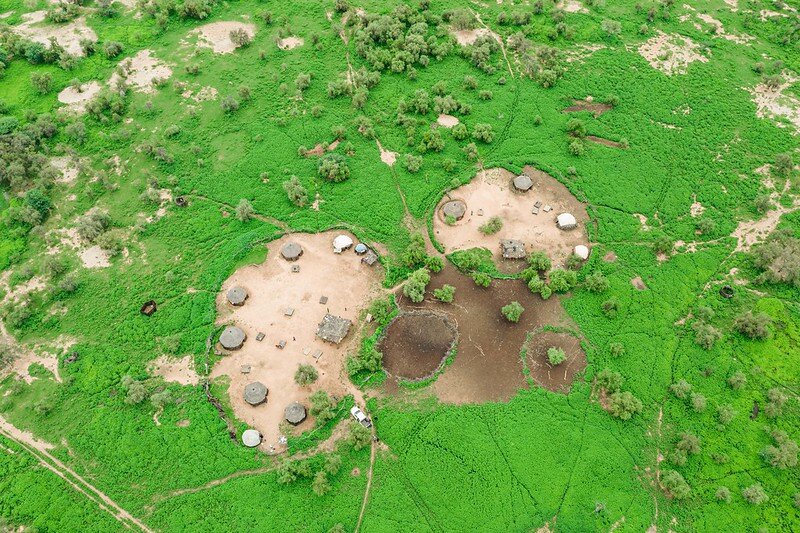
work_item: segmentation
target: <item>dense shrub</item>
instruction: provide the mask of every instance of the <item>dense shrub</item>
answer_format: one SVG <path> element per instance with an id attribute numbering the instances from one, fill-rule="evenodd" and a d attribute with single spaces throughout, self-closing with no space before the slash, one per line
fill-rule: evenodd
<path id="1" fill-rule="evenodd" d="M 433 290 L 434 297 L 438 300 L 444 303 L 450 303 L 454 300 L 455 287 L 446 284 L 441 288 Z"/>
<path id="2" fill-rule="evenodd" d="M 319 176 L 328 181 L 336 183 L 347 180 L 350 176 L 350 170 L 345 159 L 341 154 L 331 153 L 322 157 L 318 164 L 318 172 Z"/>
<path id="3" fill-rule="evenodd" d="M 623 420 L 628 420 L 635 414 L 641 412 L 643 407 L 642 402 L 631 393 L 627 391 L 623 392 L 616 392 L 611 395 L 609 399 L 609 410 L 612 415 Z"/>
<path id="4" fill-rule="evenodd" d="M 563 349 L 554 347 L 552 347 L 547 350 L 547 356 L 548 360 L 551 365 L 555 366 L 559 365 L 565 361 L 567 357 Z"/>
<path id="5" fill-rule="evenodd" d="M 411 274 L 403 287 L 403 292 L 412 302 L 419 303 L 423 301 L 426 287 L 430 280 L 430 274 L 426 268 L 421 268 Z"/>
<path id="6" fill-rule="evenodd" d="M 292 176 L 291 178 L 283 183 L 283 188 L 287 195 L 289 201 L 298 207 L 304 207 L 308 200 L 308 191 L 302 184 L 297 176 Z"/>
<path id="7" fill-rule="evenodd" d="M 297 384 L 301 386 L 309 385 L 317 381 L 318 377 L 318 372 L 314 366 L 306 364 L 302 364 L 298 366 L 298 367 L 294 375 L 294 379 Z"/>
<path id="8" fill-rule="evenodd" d="M 479 231 L 485 235 L 491 235 L 495 234 L 501 230 L 503 226 L 503 220 L 499 217 L 495 216 L 490 218 L 487 222 L 479 226 Z"/>
<path id="9" fill-rule="evenodd" d="M 504 317 L 509 321 L 514 323 L 518 322 L 521 316 L 524 311 L 524 307 L 517 301 L 514 301 L 501 308 L 501 312 Z"/>
<path id="10" fill-rule="evenodd" d="M 734 321 L 734 328 L 744 335 L 752 339 L 766 339 L 769 335 L 769 330 L 768 326 L 772 323 L 769 316 L 763 313 L 754 314 L 753 312 L 749 311 L 736 317 Z"/>

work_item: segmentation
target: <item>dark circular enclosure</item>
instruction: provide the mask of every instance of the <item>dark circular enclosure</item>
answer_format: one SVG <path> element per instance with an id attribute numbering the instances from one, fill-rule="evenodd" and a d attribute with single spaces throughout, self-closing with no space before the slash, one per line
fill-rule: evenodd
<path id="1" fill-rule="evenodd" d="M 719 292 L 722 297 L 728 299 L 732 298 L 734 295 L 734 289 L 730 285 L 726 285 L 721 288 Z"/>
<path id="2" fill-rule="evenodd" d="M 389 324 L 379 344 L 379 349 L 383 354 L 383 366 L 390 375 L 410 380 L 418 380 L 430 376 L 440 368 L 457 339 L 457 328 L 447 316 L 429 311 L 412 311 L 401 314 Z"/>

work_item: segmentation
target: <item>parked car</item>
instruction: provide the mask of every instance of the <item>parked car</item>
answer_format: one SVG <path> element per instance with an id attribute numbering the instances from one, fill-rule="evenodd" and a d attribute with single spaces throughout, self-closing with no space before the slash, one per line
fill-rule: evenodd
<path id="1" fill-rule="evenodd" d="M 353 406 L 350 411 L 354 419 L 365 427 L 370 428 L 373 426 L 371 421 L 358 406 Z"/>

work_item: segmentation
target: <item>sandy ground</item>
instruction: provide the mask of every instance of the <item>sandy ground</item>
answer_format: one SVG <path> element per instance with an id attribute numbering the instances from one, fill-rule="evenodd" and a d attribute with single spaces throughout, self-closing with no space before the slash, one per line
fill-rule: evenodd
<path id="1" fill-rule="evenodd" d="M 110 263 L 109 258 L 106 252 L 100 248 L 100 246 L 95 245 L 79 252 L 78 255 L 84 267 L 92 269 L 109 267 Z"/>
<path id="2" fill-rule="evenodd" d="M 679 74 L 686 74 L 689 64 L 696 61 L 705 62 L 709 59 L 699 53 L 700 46 L 689 38 L 674 34 L 666 34 L 660 31 L 656 35 L 641 45 L 638 50 L 639 54 L 646 59 L 652 67 L 663 72 L 668 75 Z"/>
<path id="3" fill-rule="evenodd" d="M 237 48 L 236 44 L 231 41 L 230 34 L 232 30 L 244 30 L 249 35 L 251 39 L 255 36 L 256 30 L 255 25 L 251 24 L 234 21 L 221 21 L 204 25 L 191 31 L 188 35 L 198 35 L 198 40 L 197 45 L 204 48 L 211 48 L 215 54 L 226 54 L 231 53 Z"/>
<path id="4" fill-rule="evenodd" d="M 0 15 L 0 19 L 5 19 L 10 17 L 14 12 L 15 11 L 8 11 L 1 14 Z"/>
<path id="5" fill-rule="evenodd" d="M 165 356 L 160 357 L 152 362 L 148 369 L 151 375 L 163 377 L 168 382 L 177 383 L 183 385 L 195 385 L 199 383 L 200 378 L 195 369 L 194 361 L 191 355 L 180 358 Z"/>
<path id="6" fill-rule="evenodd" d="M 376 141 L 380 154 L 381 161 L 390 167 L 394 165 L 398 154 L 396 152 L 385 150 L 380 141 Z"/>
<path id="7" fill-rule="evenodd" d="M 568 63 L 575 62 L 581 62 L 596 52 L 603 49 L 607 48 L 606 46 L 599 44 L 580 44 L 565 50 L 566 59 L 564 60 Z"/>
<path id="8" fill-rule="evenodd" d="M 755 244 L 763 240 L 776 229 L 781 217 L 785 214 L 800 210 L 800 196 L 792 195 L 793 204 L 787 207 L 779 203 L 779 199 L 782 193 L 778 191 L 773 191 L 770 195 L 770 199 L 773 207 L 760 219 L 740 222 L 734 232 L 730 235 L 737 239 L 737 244 L 736 251 L 747 251 Z M 787 192 L 791 184 L 787 179 L 783 192 Z"/>
<path id="9" fill-rule="evenodd" d="M 136 91 L 146 93 L 150 93 L 154 92 L 153 81 L 168 79 L 172 74 L 171 68 L 152 55 L 153 51 L 145 49 L 140 51 L 133 57 L 127 58 L 120 62 L 120 67 L 124 70 L 128 84 Z M 109 85 L 114 86 L 121 77 L 115 72 L 111 77 L 109 81 Z"/>
<path id="10" fill-rule="evenodd" d="M 762 83 L 751 89 L 747 89 L 752 96 L 757 108 L 756 113 L 758 117 L 783 118 L 791 123 L 797 132 L 800 131 L 800 100 L 793 96 L 783 93 L 786 89 L 795 83 L 800 79 L 792 75 L 787 71 L 783 71 L 784 82 L 779 85 L 776 89 L 772 89 Z M 775 123 L 780 127 L 785 127 L 784 123 L 779 121 Z"/>
<path id="11" fill-rule="evenodd" d="M 76 180 L 79 173 L 76 163 L 71 157 L 65 156 L 59 156 L 51 158 L 50 162 L 55 168 L 61 172 L 61 177 L 56 179 L 57 183 L 68 184 L 72 184 Z"/>
<path id="12" fill-rule="evenodd" d="M 443 127 L 447 128 L 451 128 L 459 124 L 459 119 L 454 116 L 446 114 L 440 114 L 437 118 L 437 124 Z"/>
<path id="13" fill-rule="evenodd" d="M 441 201 L 434 217 L 434 231 L 437 239 L 444 245 L 446 253 L 476 247 L 483 247 L 492 251 L 496 260 L 501 260 L 500 239 L 518 239 L 524 242 L 530 250 L 545 250 L 557 266 L 571 254 L 577 244 L 589 245 L 585 224 L 588 219 L 584 205 L 577 201 L 561 183 L 544 173 L 527 166 L 525 172 L 534 182 L 533 188 L 526 193 L 517 193 L 512 188 L 511 181 L 515 175 L 504 169 L 490 169 L 483 171 L 470 183 L 454 190 Z M 446 224 L 441 213 L 441 206 L 450 199 L 460 199 L 466 203 L 467 211 L 463 219 L 451 226 Z M 578 220 L 578 227 L 570 231 L 563 231 L 557 228 L 555 221 L 557 215 L 564 212 L 571 212 Z M 503 221 L 503 228 L 494 235 L 485 236 L 477 228 L 494 216 L 499 216 Z M 531 211 L 536 201 L 554 208 L 549 212 L 540 211 L 538 215 L 533 215 Z M 521 264 L 525 261 L 514 261 Z M 482 216 L 478 214 L 482 209 Z"/>
<path id="14" fill-rule="evenodd" d="M 453 30 L 452 33 L 459 45 L 464 46 L 468 46 L 474 44 L 479 37 L 484 36 L 490 36 L 499 42 L 501 42 L 501 38 L 497 34 L 486 28 L 476 28 L 478 29 L 466 30 Z"/>
<path id="15" fill-rule="evenodd" d="M 339 255 L 333 253 L 332 241 L 340 232 L 327 232 L 319 234 L 293 234 L 270 243 L 268 257 L 264 264 L 247 266 L 237 271 L 224 283 L 217 299 L 218 324 L 234 323 L 245 331 L 247 339 L 243 347 L 222 359 L 213 369 L 210 377 L 230 376 L 230 400 L 237 417 L 263 434 L 265 451 L 273 444 L 278 451 L 279 425 L 283 420 L 284 407 L 295 400 L 309 407 L 308 396 L 320 388 L 338 397 L 354 393 L 360 400 L 361 394 L 349 382 L 343 371 L 345 355 L 348 349 L 357 347 L 359 337 L 356 326 L 360 310 L 379 294 L 382 271 L 379 266 L 367 267 L 351 249 Z M 350 319 L 355 324 L 345 341 L 338 346 L 320 341 L 315 335 L 318 324 L 327 312 Z M 268 402 L 254 408 L 243 401 L 242 392 L 246 384 L 252 381 L 262 381 L 269 389 Z M 319 370 L 319 380 L 311 386 L 301 387 L 294 382 L 294 374 L 300 363 L 314 365 Z M 244 306 L 234 308 L 228 304 L 225 295 L 234 284 L 248 289 L 249 297 Z M 302 245 L 304 252 L 297 262 L 288 262 L 280 257 L 279 250 L 289 240 Z M 314 427 L 310 417 L 297 428 L 302 431 Z M 242 365 L 251 365 L 250 374 L 241 373 Z M 275 346 L 281 339 L 288 343 L 282 350 Z M 262 342 L 255 341 L 259 331 L 266 335 Z M 294 309 L 293 316 L 285 316 L 285 310 L 290 307 Z M 312 356 L 319 349 L 323 355 L 316 361 Z M 321 296 L 328 296 L 327 304 L 319 304 Z M 301 272 L 293 273 L 290 268 L 296 264 Z"/>
<path id="16" fill-rule="evenodd" d="M 196 102 L 201 102 L 215 100 L 218 96 L 218 90 L 211 86 L 204 86 L 196 90 L 192 89 L 185 90 L 181 95 L 184 99 L 190 99 Z"/>
<path id="17" fill-rule="evenodd" d="M 690 207 L 690 216 L 694 218 L 702 216 L 705 211 L 705 207 L 701 203 L 697 201 L 696 196 L 697 195 L 693 195 L 693 202 Z"/>
<path id="18" fill-rule="evenodd" d="M 81 85 L 80 92 L 71 86 L 66 87 L 58 95 L 58 101 L 65 104 L 69 110 L 79 114 L 83 114 L 87 103 L 99 93 L 102 87 L 98 81 L 91 81 Z"/>
<path id="19" fill-rule="evenodd" d="M 282 50 L 290 50 L 303 45 L 304 43 L 304 39 L 294 36 L 290 36 L 282 39 L 279 39 L 277 45 Z"/>
<path id="20" fill-rule="evenodd" d="M 580 1 L 576 0 L 564 0 L 557 2 L 555 7 L 564 11 L 568 13 L 589 13 L 589 11 Z"/>
<path id="21" fill-rule="evenodd" d="M 712 26 L 715 28 L 715 36 L 721 38 L 740 44 L 747 44 L 755 38 L 746 34 L 733 34 L 727 33 L 721 21 L 707 14 L 698 13 L 696 17 L 703 22 Z"/>
<path id="22" fill-rule="evenodd" d="M 49 47 L 50 38 L 55 38 L 56 42 L 61 45 L 69 55 L 80 56 L 84 55 L 80 45 L 81 39 L 88 39 L 95 42 L 99 39 L 94 31 L 86 25 L 86 19 L 82 16 L 63 24 L 53 25 L 45 22 L 46 11 L 37 11 L 23 14 L 24 22 L 14 28 L 16 33 L 21 36 Z"/>

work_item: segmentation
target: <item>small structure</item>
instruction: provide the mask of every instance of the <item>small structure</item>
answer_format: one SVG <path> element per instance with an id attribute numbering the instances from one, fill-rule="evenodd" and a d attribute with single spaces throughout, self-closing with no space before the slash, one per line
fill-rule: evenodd
<path id="1" fill-rule="evenodd" d="M 227 298 L 230 304 L 235 306 L 239 306 L 243 305 L 248 297 L 248 293 L 246 289 L 240 286 L 235 286 L 229 290 L 227 294 Z"/>
<path id="2" fill-rule="evenodd" d="M 246 339 L 246 335 L 243 330 L 235 326 L 227 326 L 220 337 L 220 345 L 227 350 L 237 350 L 241 348 Z"/>
<path id="3" fill-rule="evenodd" d="M 731 299 L 734 295 L 734 289 L 730 285 L 726 285 L 721 288 L 719 292 L 722 297 L 726 299 Z"/>
<path id="4" fill-rule="evenodd" d="M 265 338 L 265 334 L 262 332 L 258 332 L 256 337 L 256 341 L 261 342 Z"/>
<path id="5" fill-rule="evenodd" d="M 253 406 L 259 405 L 265 402 L 268 394 L 268 389 L 262 382 L 252 382 L 245 386 L 243 396 L 244 400 L 249 404 Z"/>
<path id="6" fill-rule="evenodd" d="M 459 200 L 452 200 L 445 203 L 442 208 L 442 212 L 445 217 L 451 217 L 457 221 L 462 219 L 464 217 L 466 210 L 466 205 L 463 201 Z"/>
<path id="7" fill-rule="evenodd" d="M 319 304 L 326 305 L 329 299 L 327 296 L 323 295 L 324 296 L 321 296 L 319 300 Z"/>
<path id="8" fill-rule="evenodd" d="M 291 272 L 295 273 L 299 273 L 300 271 L 300 265 L 292 265 L 291 268 Z"/>
<path id="9" fill-rule="evenodd" d="M 354 250 L 357 255 L 362 255 L 366 254 L 369 249 L 364 243 L 359 243 L 355 246 Z"/>
<path id="10" fill-rule="evenodd" d="M 179 196 L 175 198 L 175 204 L 179 207 L 185 207 L 189 204 L 184 196 Z"/>
<path id="11" fill-rule="evenodd" d="M 240 366 L 240 372 L 243 374 L 248 374 L 250 373 L 252 369 L 251 365 L 247 364 Z"/>
<path id="12" fill-rule="evenodd" d="M 151 300 L 142 305 L 140 309 L 141 314 L 147 316 L 151 316 L 155 313 L 157 309 L 157 303 L 153 300 Z"/>
<path id="13" fill-rule="evenodd" d="M 514 178 L 513 182 L 514 188 L 518 191 L 522 192 L 526 192 L 532 188 L 533 184 L 531 178 L 523 174 L 518 176 Z"/>
<path id="14" fill-rule="evenodd" d="M 303 250 L 301 246 L 294 242 L 287 242 L 281 249 L 281 255 L 285 260 L 290 261 L 296 261 L 303 254 Z"/>
<path id="15" fill-rule="evenodd" d="M 284 314 L 285 316 L 290 317 L 294 315 L 295 309 L 291 307 L 287 307 L 286 309 L 285 307 Z"/>
<path id="16" fill-rule="evenodd" d="M 333 244 L 334 252 L 335 253 L 339 254 L 353 246 L 353 241 L 348 235 L 341 234 L 334 238 Z"/>
<path id="17" fill-rule="evenodd" d="M 369 266 L 373 266 L 378 260 L 378 257 L 376 253 L 370 249 L 366 254 L 362 257 L 361 262 Z"/>
<path id="18" fill-rule="evenodd" d="M 253 429 L 246 429 L 242 434 L 242 442 L 246 447 L 251 448 L 258 447 L 261 443 L 262 439 L 262 435 L 257 430 Z"/>
<path id="19" fill-rule="evenodd" d="M 301 404 L 297 402 L 292 402 L 285 408 L 284 415 L 286 421 L 293 425 L 297 425 L 304 421 L 307 415 L 305 407 Z"/>
<path id="20" fill-rule="evenodd" d="M 577 245 L 574 250 L 574 254 L 578 257 L 583 260 L 587 260 L 590 252 L 588 247 L 584 245 Z"/>
<path id="21" fill-rule="evenodd" d="M 325 341 L 338 345 L 347 335 L 352 324 L 351 320 L 329 314 L 326 314 L 317 329 L 316 336 Z"/>
<path id="22" fill-rule="evenodd" d="M 577 222 L 575 218 L 572 214 L 568 213 L 563 213 L 558 215 L 556 220 L 558 228 L 562 230 L 571 230 L 577 227 Z"/>
<path id="23" fill-rule="evenodd" d="M 509 239 L 505 239 L 500 242 L 502 256 L 506 259 L 524 259 L 527 255 L 524 243 L 522 241 Z"/>

